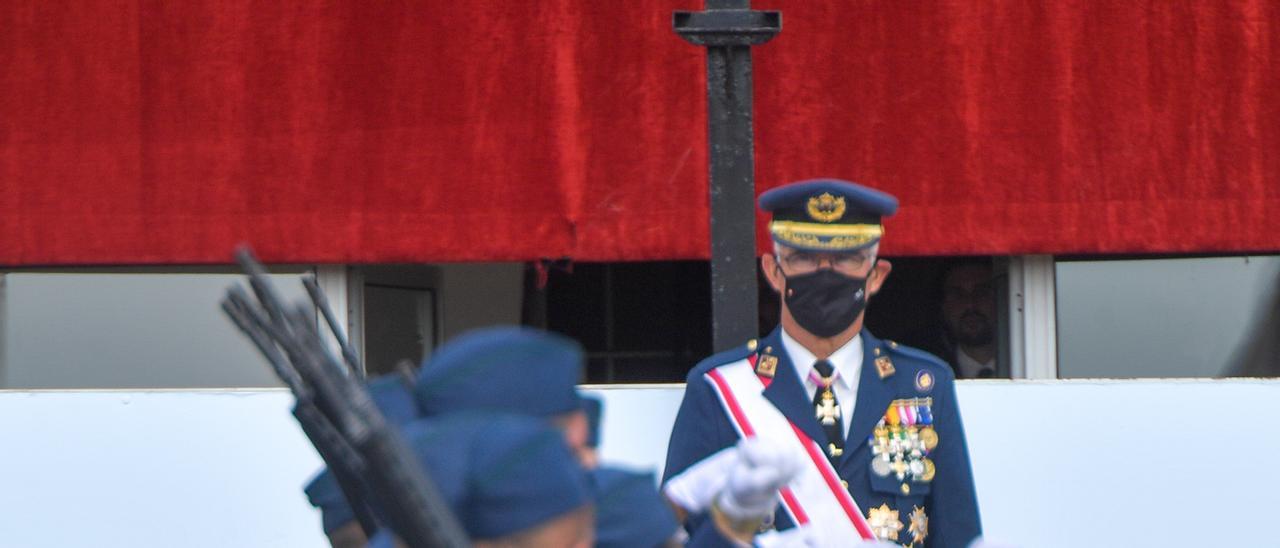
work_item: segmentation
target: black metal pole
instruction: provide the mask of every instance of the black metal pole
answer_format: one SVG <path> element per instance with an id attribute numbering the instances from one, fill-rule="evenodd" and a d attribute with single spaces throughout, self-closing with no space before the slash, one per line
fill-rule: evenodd
<path id="1" fill-rule="evenodd" d="M 781 30 L 781 13 L 750 10 L 750 0 L 706 0 L 706 12 L 674 12 L 673 29 L 687 41 L 707 48 L 707 65 L 711 262 L 712 319 L 713 347 L 717 353 L 757 336 L 757 282 L 755 248 L 753 101 L 751 46 L 767 42 Z"/>

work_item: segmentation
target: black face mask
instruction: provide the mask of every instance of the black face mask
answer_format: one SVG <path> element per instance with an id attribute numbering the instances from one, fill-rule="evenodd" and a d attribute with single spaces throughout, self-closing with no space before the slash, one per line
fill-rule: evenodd
<path id="1" fill-rule="evenodd" d="M 787 277 L 784 298 L 791 315 L 802 328 L 821 338 L 830 338 L 842 332 L 850 326 L 864 309 L 867 301 L 866 289 L 867 279 L 843 275 L 830 269 L 820 269 L 812 273 Z"/>

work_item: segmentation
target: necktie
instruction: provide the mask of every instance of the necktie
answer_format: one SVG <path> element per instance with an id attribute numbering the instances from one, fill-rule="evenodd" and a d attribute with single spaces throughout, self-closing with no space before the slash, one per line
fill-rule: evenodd
<path id="1" fill-rule="evenodd" d="M 812 378 L 817 386 L 813 398 L 815 417 L 826 433 L 828 440 L 826 449 L 829 457 L 833 463 L 843 454 L 844 440 L 842 422 L 842 412 L 838 401 L 831 387 L 836 378 L 834 368 L 830 362 L 824 359 L 815 362 L 813 369 L 816 378 Z"/>

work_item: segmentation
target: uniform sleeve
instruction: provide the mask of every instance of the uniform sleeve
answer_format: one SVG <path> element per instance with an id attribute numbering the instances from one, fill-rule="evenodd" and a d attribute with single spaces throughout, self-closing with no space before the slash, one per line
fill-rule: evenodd
<path id="1" fill-rule="evenodd" d="M 696 463 L 722 449 L 735 443 L 736 437 L 723 412 L 715 395 L 700 373 L 701 369 L 695 369 L 686 381 L 686 390 L 672 430 L 663 477 L 663 483 L 683 472 Z M 702 524 L 711 524 L 704 514 L 689 516 L 684 524 L 687 531 L 695 534 Z"/>
<path id="2" fill-rule="evenodd" d="M 333 533 L 350 523 L 354 523 L 356 519 L 354 512 L 344 495 L 334 475 L 326 469 L 313 479 L 304 489 L 306 495 L 310 503 L 321 511 L 323 532 L 327 535 Z"/>
<path id="3" fill-rule="evenodd" d="M 744 545 L 725 536 L 715 525 L 710 519 L 706 519 L 692 532 L 688 541 L 685 545 L 685 548 L 740 548 Z"/>
<path id="4" fill-rule="evenodd" d="M 669 443 L 663 478 L 664 483 L 704 458 L 734 443 L 736 436 L 731 430 L 714 394 L 702 377 L 691 373 L 687 380 L 685 393 L 675 421 Z"/>
<path id="5" fill-rule="evenodd" d="M 931 509 L 926 546 L 936 548 L 963 548 L 981 534 L 981 524 L 963 424 L 959 412 L 953 379 L 938 383 L 934 398 L 933 415 L 939 442 L 933 455 L 936 471 L 927 505 Z"/>

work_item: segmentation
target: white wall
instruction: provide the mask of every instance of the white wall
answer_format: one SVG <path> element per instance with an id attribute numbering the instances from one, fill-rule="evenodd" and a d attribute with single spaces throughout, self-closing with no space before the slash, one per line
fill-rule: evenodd
<path id="1" fill-rule="evenodd" d="M 1225 257 L 1061 262 L 1056 263 L 1058 372 L 1062 378 L 1134 377 L 1214 377 L 1233 373 L 1227 367 L 1240 349 L 1255 342 L 1248 339 L 1255 334 L 1254 325 L 1271 320 L 1274 296 L 1280 284 L 1280 256 Z M 1274 331 L 1262 336 L 1275 337 Z"/>
<path id="2" fill-rule="evenodd" d="M 280 384 L 255 349 L 225 316 L 218 305 L 230 285 L 247 285 L 243 275 L 193 272 L 148 273 L 144 272 L 19 272 L 0 275 L 4 295 L 0 325 L 0 387 L 24 389 L 132 388 L 271 387 Z M 272 274 L 276 289 L 287 301 L 306 302 L 307 297 L 297 274 Z"/>
<path id="3" fill-rule="evenodd" d="M 1279 511 L 1280 476 L 1268 464 L 1280 450 L 1280 426 L 1268 418 L 1280 415 L 1280 381 L 1247 380 L 1189 381 L 964 381 L 959 389 L 985 526 L 988 537 L 1027 547 L 1125 546 L 1214 546 L 1234 543 L 1240 536 L 1264 542 L 1267 516 Z M 299 491 L 319 462 L 287 412 L 292 397 L 280 391 L 157 392 L 0 392 L 0 536 L 5 547 L 120 546 L 324 546 L 317 518 Z M 681 387 L 599 389 L 606 401 L 603 458 L 640 467 L 661 463 Z"/>
<path id="4" fill-rule="evenodd" d="M 15 548 L 92 546 L 97 547 L 301 547 L 325 545 L 319 522 L 299 490 L 320 462 L 289 413 L 293 397 L 284 391 L 221 391 L 166 391 L 0 392 L 0 545 Z"/>

